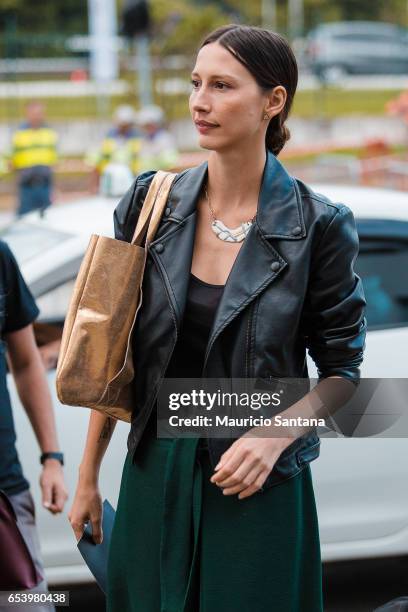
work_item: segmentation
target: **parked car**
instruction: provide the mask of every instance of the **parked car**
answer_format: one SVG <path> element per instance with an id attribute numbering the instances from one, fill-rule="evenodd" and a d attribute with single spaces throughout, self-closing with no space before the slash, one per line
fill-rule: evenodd
<path id="1" fill-rule="evenodd" d="M 323 561 L 408 554 L 408 446 L 404 438 L 322 438 L 321 458 L 311 464 L 319 516 Z M 362 377 L 408 377 L 407 347 L 408 343 L 408 208 L 405 194 L 389 190 L 316 184 L 315 191 L 323 193 L 333 200 L 347 203 L 354 212 L 360 236 L 361 249 L 355 268 L 362 278 L 368 301 L 367 317 L 369 326 L 366 355 L 362 368 Z M 112 214 L 114 206 L 111 200 L 104 198 L 90 198 L 79 202 L 49 209 L 43 219 L 34 213 L 6 227 L 0 235 L 13 249 L 41 309 L 40 322 L 56 326 L 61 330 L 76 274 L 91 233 L 113 234 Z M 15 416 L 18 450 L 36 501 L 38 522 L 47 576 L 51 584 L 89 581 L 91 577 L 76 549 L 75 540 L 66 516 L 51 516 L 40 504 L 38 449 L 26 416 L 18 400 L 13 382 L 8 380 Z M 78 467 L 85 441 L 89 413 L 87 409 L 60 405 L 55 395 L 55 371 L 48 371 L 48 379 L 54 399 L 59 439 L 66 456 L 65 470 L 71 503 L 77 479 Z M 101 493 L 116 507 L 129 425 L 119 421 L 103 463 L 101 474 Z M 309 358 L 310 377 L 316 376 L 316 368 Z"/>
<path id="2" fill-rule="evenodd" d="M 307 38 L 306 52 L 311 69 L 318 77 L 327 82 L 338 82 L 345 76 L 349 74 L 379 74 L 383 75 L 396 74 L 408 75 L 408 30 L 393 24 L 375 22 L 353 21 L 328 23 L 320 25 L 310 32 Z"/>

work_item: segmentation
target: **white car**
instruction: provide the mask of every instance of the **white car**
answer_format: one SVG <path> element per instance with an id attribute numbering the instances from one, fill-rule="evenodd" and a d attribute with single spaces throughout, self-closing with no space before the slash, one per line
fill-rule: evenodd
<path id="1" fill-rule="evenodd" d="M 311 463 L 318 509 L 323 561 L 408 554 L 408 446 L 404 438 L 374 437 L 367 438 L 322 438 L 321 458 Z M 362 368 L 362 377 L 408 378 L 406 351 L 408 344 L 408 204 L 406 194 L 388 190 L 315 184 L 314 189 L 335 201 L 345 202 L 353 211 L 359 228 L 361 250 L 355 268 L 363 280 L 368 304 L 367 316 L 369 324 L 366 355 Z M 43 219 L 34 213 L 0 231 L 0 237 L 9 243 L 41 310 L 40 321 L 62 327 L 74 281 L 91 233 L 113 235 L 112 214 L 118 199 L 95 197 L 49 209 Z M 31 483 L 37 509 L 37 517 L 47 577 L 51 584 L 85 582 L 93 579 L 77 551 L 75 539 L 65 513 L 61 516 L 51 516 L 41 505 L 38 479 L 40 472 L 37 444 L 10 377 L 9 384 L 16 423 L 17 445 L 25 474 Z M 78 468 L 85 442 L 89 413 L 87 409 L 60 405 L 55 394 L 55 370 L 47 374 L 54 399 L 59 441 L 66 458 L 65 473 L 70 496 L 67 507 L 71 505 L 77 479 Z M 116 507 L 129 425 L 119 421 L 102 466 L 101 475 L 101 493 Z M 309 360 L 310 377 L 316 376 L 314 364 Z"/>

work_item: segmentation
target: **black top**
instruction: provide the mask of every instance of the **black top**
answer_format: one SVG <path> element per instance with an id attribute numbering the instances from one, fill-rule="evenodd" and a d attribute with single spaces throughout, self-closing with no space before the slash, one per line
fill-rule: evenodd
<path id="1" fill-rule="evenodd" d="M 176 345 L 165 374 L 165 378 L 201 378 L 206 348 L 213 320 L 225 285 L 216 285 L 207 283 L 191 274 L 182 326 Z"/>
<path id="2" fill-rule="evenodd" d="M 190 279 L 186 301 L 186 305 L 180 332 L 173 352 L 165 374 L 165 378 L 201 378 L 206 348 L 214 317 L 225 285 L 216 285 L 205 282 L 190 273 Z M 146 428 L 152 431 L 156 431 L 157 404 L 155 403 Z"/>
<path id="3" fill-rule="evenodd" d="M 20 330 L 34 321 L 40 312 L 22 276 L 15 259 L 6 242 L 0 241 L 0 488 L 10 495 L 17 494 L 30 487 L 28 481 L 24 478 L 15 445 L 16 437 L 6 378 L 6 346 L 2 335 Z"/>

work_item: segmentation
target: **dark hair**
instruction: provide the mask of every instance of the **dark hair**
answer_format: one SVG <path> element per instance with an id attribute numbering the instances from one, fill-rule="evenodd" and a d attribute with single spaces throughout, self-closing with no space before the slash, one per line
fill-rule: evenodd
<path id="1" fill-rule="evenodd" d="M 234 55 L 234 57 L 244 65 L 253 76 L 262 90 L 267 91 L 279 85 L 283 86 L 287 93 L 287 99 L 285 105 L 280 114 L 271 119 L 266 134 L 266 146 L 274 155 L 278 155 L 291 135 L 288 128 L 284 125 L 290 111 L 298 82 L 298 69 L 296 59 L 286 39 L 279 34 L 259 27 L 230 24 L 216 29 L 205 38 L 200 48 L 210 43 L 217 42 Z"/>

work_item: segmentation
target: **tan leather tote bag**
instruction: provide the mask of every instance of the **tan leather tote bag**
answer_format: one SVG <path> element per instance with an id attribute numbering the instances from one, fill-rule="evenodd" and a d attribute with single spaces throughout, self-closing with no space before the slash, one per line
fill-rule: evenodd
<path id="1" fill-rule="evenodd" d="M 175 174 L 158 171 L 153 179 L 141 210 L 131 243 L 103 236 L 92 235 L 78 274 L 64 326 L 56 376 L 57 396 L 63 404 L 92 408 L 120 420 L 130 422 L 132 411 L 132 381 L 134 377 L 131 336 L 142 300 L 142 283 L 148 247 L 154 236 L 160 221 Z M 141 245 L 146 235 L 145 246 Z"/>

